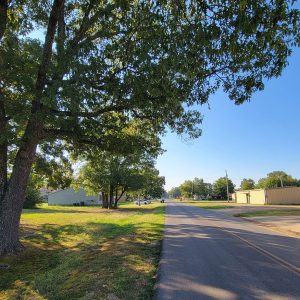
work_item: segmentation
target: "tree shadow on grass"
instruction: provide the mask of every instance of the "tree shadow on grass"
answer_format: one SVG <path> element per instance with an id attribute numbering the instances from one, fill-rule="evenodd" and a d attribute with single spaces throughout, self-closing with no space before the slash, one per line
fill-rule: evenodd
<path id="1" fill-rule="evenodd" d="M 10 269 L 4 271 L 0 269 L 0 290 L 11 290 L 11 299 L 29 297 L 33 298 L 37 295 L 41 295 L 49 299 L 75 299 L 86 296 L 89 291 L 91 300 L 96 293 L 98 299 L 99 293 L 103 296 L 112 291 L 128 300 L 133 292 L 130 286 L 130 281 L 137 281 L 140 290 L 135 291 L 135 296 L 148 288 L 151 272 L 142 267 L 138 267 L 146 261 L 157 258 L 159 253 L 158 246 L 151 245 L 152 241 L 159 238 L 161 233 L 161 224 L 152 224 L 148 230 L 140 230 L 143 223 L 127 224 L 102 223 L 90 222 L 85 224 L 79 224 L 59 225 L 45 224 L 37 228 L 30 227 L 26 228 L 32 232 L 36 229 L 35 233 L 26 237 L 24 241 L 26 248 L 24 253 L 16 257 L 5 257 L 0 260 L 10 265 Z M 128 256 L 133 261 L 138 261 L 137 266 L 130 266 Z"/>
<path id="2" fill-rule="evenodd" d="M 23 210 L 23 214 L 47 214 L 64 213 L 68 214 L 81 213 L 97 213 L 106 212 L 106 210 L 101 210 L 103 209 L 99 206 L 100 207 L 89 207 L 90 210 L 73 209 L 73 207 L 71 206 L 64 209 L 54 208 L 56 209 L 46 208 L 41 208 L 29 209 L 25 209 Z M 96 211 L 95 210 L 91 210 L 96 208 L 97 209 L 100 209 Z"/>
<path id="3" fill-rule="evenodd" d="M 103 213 L 107 214 L 108 212 L 111 213 L 126 213 L 130 212 L 130 213 L 134 212 L 148 214 L 153 214 L 151 213 L 157 214 L 161 213 L 161 209 L 165 206 L 151 207 L 151 204 L 146 207 L 142 206 L 125 207 L 120 206 L 116 209 L 102 209 L 102 207 L 101 206 L 97 206 L 85 207 L 87 209 L 73 209 L 73 206 L 59 209 L 59 207 L 54 209 L 50 208 L 45 208 L 25 209 L 23 210 L 23 214 L 52 214 L 61 213 L 72 214 L 76 213 L 81 214 L 95 214 L 99 213 L 99 214 Z"/>

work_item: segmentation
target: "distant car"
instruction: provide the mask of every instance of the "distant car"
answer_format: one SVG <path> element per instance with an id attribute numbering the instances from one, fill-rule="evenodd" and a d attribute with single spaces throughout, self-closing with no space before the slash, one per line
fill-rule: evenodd
<path id="1" fill-rule="evenodd" d="M 164 203 L 165 201 L 165 199 L 161 199 L 160 202 L 160 203 Z"/>
<path id="2" fill-rule="evenodd" d="M 146 199 L 142 199 L 140 200 L 136 200 L 135 203 L 137 205 L 141 204 L 148 205 L 146 204 L 151 204 L 151 200 Z"/>

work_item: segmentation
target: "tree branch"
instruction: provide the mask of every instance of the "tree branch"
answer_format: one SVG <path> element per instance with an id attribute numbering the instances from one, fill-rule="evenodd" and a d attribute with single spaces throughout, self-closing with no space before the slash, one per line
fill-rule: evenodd
<path id="1" fill-rule="evenodd" d="M 41 93 L 43 89 L 46 82 L 46 76 L 52 55 L 53 51 L 53 46 L 54 38 L 60 10 L 63 8 L 64 4 L 64 0 L 54 0 L 54 1 L 50 15 L 44 44 L 43 51 L 42 59 L 41 63 L 39 67 L 38 74 L 36 82 L 36 90 Z M 39 101 L 33 101 L 38 103 L 32 103 L 36 105 L 39 104 Z"/>
<path id="2" fill-rule="evenodd" d="M 60 139 L 71 140 L 76 143 L 80 144 L 93 145 L 98 146 L 102 146 L 103 144 L 102 140 L 98 139 L 93 139 L 92 141 L 91 137 L 84 135 L 80 135 L 78 132 L 70 130 L 58 129 L 44 129 L 44 133 L 43 138 L 49 138 Z"/>
<path id="3" fill-rule="evenodd" d="M 65 11 L 65 4 L 63 0 L 62 6 L 59 12 L 58 17 L 58 22 L 57 31 L 58 37 L 57 46 L 57 50 L 59 63 L 61 63 L 62 60 L 64 55 L 64 45 L 66 36 L 65 35 L 65 21 L 64 17 Z"/>
<path id="4" fill-rule="evenodd" d="M 54 110 L 50 110 L 50 114 L 51 113 L 57 116 L 70 117 L 89 117 L 87 118 L 97 117 L 101 115 L 102 114 L 109 112 L 119 112 L 128 109 L 128 105 L 120 105 L 118 106 L 110 106 L 105 108 L 99 109 L 95 111 L 91 112 L 80 112 L 64 111 Z"/>
<path id="5" fill-rule="evenodd" d="M 101 16 L 102 15 L 106 14 L 116 8 L 117 6 L 113 4 L 107 5 L 104 9 L 100 8 L 92 17 L 89 17 L 90 13 L 97 3 L 96 1 L 92 0 L 91 0 L 87 8 L 81 23 L 81 25 L 75 36 L 71 42 L 70 43 L 71 48 L 77 47 L 84 37 L 84 36 L 88 30 Z"/>

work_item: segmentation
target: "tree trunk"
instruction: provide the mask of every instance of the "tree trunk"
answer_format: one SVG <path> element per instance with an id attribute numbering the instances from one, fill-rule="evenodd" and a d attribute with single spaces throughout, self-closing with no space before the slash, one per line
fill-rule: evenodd
<path id="1" fill-rule="evenodd" d="M 125 192 L 125 189 L 122 189 L 122 191 L 119 197 L 116 197 L 114 205 L 114 208 L 117 208 L 118 206 L 118 202 L 121 198 Z"/>
<path id="2" fill-rule="evenodd" d="M 27 186 L 32 165 L 35 158 L 37 146 L 42 135 L 42 122 L 35 115 L 28 123 L 22 139 L 22 143 L 16 156 L 13 169 L 8 183 L 0 204 L 0 255 L 7 253 L 12 253 L 19 252 L 22 248 L 21 243 L 20 245 L 18 232 L 23 205 L 25 201 L 26 191 Z"/>
<path id="3" fill-rule="evenodd" d="M 64 7 L 64 0 L 54 0 L 49 18 L 41 62 L 38 72 L 35 86 L 36 98 L 32 101 L 31 114 L 29 119 L 15 160 L 14 165 L 9 181 L 4 189 L 2 187 L 2 197 L 0 200 L 0 255 L 7 253 L 13 253 L 18 252 L 23 248 L 19 241 L 19 236 L 18 232 L 23 205 L 25 200 L 26 190 L 31 169 L 33 163 L 35 158 L 37 146 L 43 135 L 43 116 L 40 114 L 42 110 L 42 105 L 40 101 L 45 85 L 48 70 L 52 55 L 52 49 L 56 27 L 60 10 Z M 7 5 L 8 1 L 4 0 L 0 0 L 0 16 L 7 18 Z M 0 40 L 5 32 L 7 19 L 0 18 Z M 5 141 L 2 141 L 2 146 L 6 146 Z M 4 157 L 4 150 L 0 158 Z M 0 112 L 3 116 L 3 111 L 1 108 Z M 1 126 L 5 128 L 4 122 Z M 6 177 L 2 175 L 1 178 Z"/>
<path id="4" fill-rule="evenodd" d="M 35 157 L 36 151 L 37 143 L 29 143 L 24 147 L 20 148 L 17 155 L 11 177 L 4 195 L 0 204 L 0 255 L 8 253 L 16 253 L 23 249 L 23 248 L 19 241 L 19 236 L 18 232 L 19 228 L 21 214 L 23 206 L 25 200 L 26 190 L 31 169 Z"/>
<path id="5" fill-rule="evenodd" d="M 108 204 L 108 197 L 107 193 L 102 192 L 102 208 L 106 208 L 107 209 L 109 205 Z"/>
<path id="6" fill-rule="evenodd" d="M 112 186 L 110 186 L 109 201 L 109 208 L 113 208 L 113 203 L 114 191 L 114 187 Z"/>
<path id="7" fill-rule="evenodd" d="M 0 88 L 0 134 L 1 132 L 0 141 L 0 206 L 7 186 L 7 146 L 8 148 L 7 141 L 7 123 L 5 110 L 4 101 L 2 93 Z"/>

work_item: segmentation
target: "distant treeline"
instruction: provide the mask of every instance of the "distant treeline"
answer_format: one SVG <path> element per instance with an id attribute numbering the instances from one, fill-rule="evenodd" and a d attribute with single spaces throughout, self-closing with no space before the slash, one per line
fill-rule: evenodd
<path id="1" fill-rule="evenodd" d="M 221 177 L 217 179 L 214 183 L 206 183 L 203 179 L 195 177 L 194 180 L 188 180 L 184 181 L 181 185 L 177 187 L 173 187 L 168 193 L 169 197 L 176 198 L 182 197 L 186 198 L 205 199 L 227 199 L 227 181 L 226 177 Z M 245 178 L 240 182 L 240 187 L 236 189 L 244 190 L 248 190 L 258 188 L 269 188 L 273 187 L 294 186 L 300 186 L 300 179 L 293 178 L 292 176 L 283 171 L 274 171 L 267 174 L 267 176 L 260 179 L 256 182 L 250 178 Z M 232 180 L 228 178 L 228 187 L 229 193 L 234 192 L 235 186 L 232 181 Z"/>

